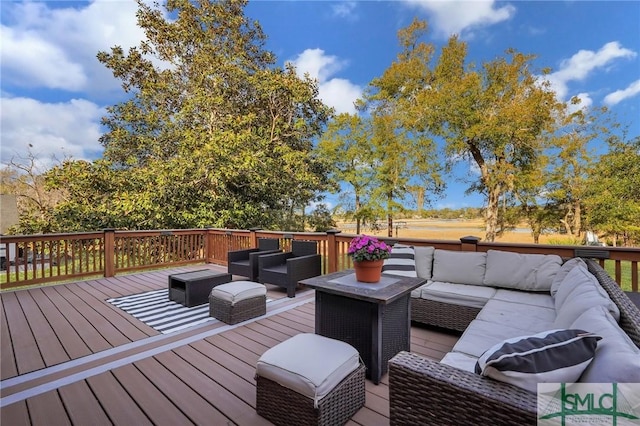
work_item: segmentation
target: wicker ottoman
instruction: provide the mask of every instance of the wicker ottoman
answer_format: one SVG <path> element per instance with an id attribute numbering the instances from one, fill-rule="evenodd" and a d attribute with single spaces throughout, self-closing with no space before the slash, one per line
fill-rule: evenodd
<path id="1" fill-rule="evenodd" d="M 209 310 L 210 316 L 220 320 L 228 324 L 234 324 L 262 315 L 266 314 L 266 287 L 262 284 L 249 281 L 235 281 L 225 284 L 219 285 L 212 289 L 209 298 Z"/>
<path id="2" fill-rule="evenodd" d="M 361 362 L 357 350 L 347 343 L 315 334 L 303 333 L 290 338 L 268 350 L 258 360 L 256 371 L 257 389 L 256 411 L 261 416 L 278 425 L 343 425 L 365 404 L 365 366 Z"/>

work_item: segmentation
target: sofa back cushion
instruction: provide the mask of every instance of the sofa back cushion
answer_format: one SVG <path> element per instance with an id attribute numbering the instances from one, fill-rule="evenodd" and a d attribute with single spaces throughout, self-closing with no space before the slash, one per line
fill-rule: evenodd
<path id="1" fill-rule="evenodd" d="M 415 255 L 415 250 L 413 246 L 402 245 L 400 244 L 395 244 L 392 249 L 389 258 L 385 259 L 383 264 L 382 273 L 389 275 L 397 275 L 411 277 L 417 277 Z"/>
<path id="2" fill-rule="evenodd" d="M 486 267 L 486 253 L 480 252 L 465 252 L 436 249 L 434 252 L 434 259 L 432 275 L 432 280 L 436 281 L 462 284 L 483 285 L 483 281 Z"/>
<path id="3" fill-rule="evenodd" d="M 558 271 L 553 279 L 551 286 L 550 293 L 553 298 L 556 294 L 560 285 L 568 273 L 575 267 L 581 267 L 588 271 L 587 266 L 585 262 L 581 258 L 577 257 L 568 260 L 562 265 Z"/>
<path id="4" fill-rule="evenodd" d="M 483 284 L 489 286 L 522 290 L 529 291 L 549 291 L 554 277 L 562 265 L 562 259 L 558 255 L 524 254 L 495 250 L 489 250 L 487 253 L 486 272 L 484 277 Z"/>
<path id="5" fill-rule="evenodd" d="M 618 308 L 598 282 L 596 277 L 587 270 L 581 267 L 573 267 L 569 272 L 559 286 L 555 297 L 556 319 L 554 323 L 554 327 L 568 327 L 585 311 L 595 306 L 604 306 L 618 322 L 620 313 Z"/>
<path id="6" fill-rule="evenodd" d="M 433 258 L 435 248 L 431 246 L 415 246 L 415 259 L 417 276 L 421 278 L 430 279 L 432 278 Z"/>
<path id="7" fill-rule="evenodd" d="M 640 383 L 640 350 L 620 327 L 604 306 L 595 306 L 583 312 L 571 325 L 597 334 L 603 338 L 598 343 L 594 359 L 580 378 L 579 382 L 592 383 Z"/>

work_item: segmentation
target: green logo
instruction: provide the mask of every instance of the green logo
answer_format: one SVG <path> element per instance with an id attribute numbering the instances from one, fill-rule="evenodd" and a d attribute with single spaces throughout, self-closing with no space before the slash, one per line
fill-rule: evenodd
<path id="1" fill-rule="evenodd" d="M 602 425 L 640 425 L 640 384 L 585 384 L 587 383 L 569 384 L 562 383 L 560 384 L 538 384 L 538 425 L 545 425 L 597 424 Z"/>

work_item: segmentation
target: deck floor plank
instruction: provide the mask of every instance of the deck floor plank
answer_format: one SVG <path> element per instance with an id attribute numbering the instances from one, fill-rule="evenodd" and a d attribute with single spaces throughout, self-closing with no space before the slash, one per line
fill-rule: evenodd
<path id="1" fill-rule="evenodd" d="M 232 393 L 203 373 L 197 366 L 185 361 L 184 359 L 178 356 L 174 351 L 159 354 L 156 358 L 164 365 L 172 365 L 172 372 L 195 391 L 210 404 L 217 407 L 228 418 L 235 423 L 240 424 L 269 424 L 255 413 L 255 409 L 249 405 L 242 399 Z"/>
<path id="2" fill-rule="evenodd" d="M 64 362 L 70 359 L 59 339 L 58 335 L 53 329 L 49 321 L 45 316 L 42 309 L 47 307 L 38 304 L 33 298 L 34 292 L 17 292 L 16 294 L 23 310 L 30 313 L 27 317 L 27 321 L 37 343 L 37 347 L 41 354 L 46 366 L 50 366 Z"/>
<path id="3" fill-rule="evenodd" d="M 32 397 L 27 402 L 31 416 L 31 424 L 36 425 L 45 425 L 54 423 L 57 425 L 72 425 L 71 420 L 68 415 L 59 393 L 56 391 L 52 391 Z"/>
<path id="4" fill-rule="evenodd" d="M 17 296 L 17 292 L 10 292 L 3 296 L 5 304 L 5 313 L 10 332 L 18 374 L 22 374 L 37 370 L 45 367 L 45 363 L 40 352 L 35 350 L 38 346 L 35 338 L 29 326 L 27 319 Z M 7 377 L 3 371 L 2 380 Z"/>
<path id="5" fill-rule="evenodd" d="M 112 424 L 109 418 L 86 382 L 87 381 L 79 381 L 60 387 L 58 390 L 72 423 L 76 425 L 87 425 L 89 424 L 98 426 L 103 425 L 107 426 Z"/>
<path id="6" fill-rule="evenodd" d="M 144 359 L 135 363 L 136 366 L 165 396 L 169 400 L 176 406 L 195 424 L 201 425 L 208 424 L 225 424 L 229 421 L 224 415 L 200 395 L 191 388 L 172 372 L 180 365 L 174 357 L 165 357 L 165 363 L 161 363 L 155 357 Z"/>
<path id="7" fill-rule="evenodd" d="M 61 343 L 68 355 L 68 359 L 75 359 L 92 354 L 91 350 L 80 337 L 73 327 L 56 306 L 41 289 L 34 289 L 31 293 L 35 301 L 42 311 Z"/>
<path id="8" fill-rule="evenodd" d="M 101 315 L 97 312 L 93 304 L 86 303 L 91 301 L 84 300 L 73 292 L 69 287 L 72 286 L 64 286 L 59 289 L 62 296 L 66 298 L 69 303 L 77 308 L 78 312 L 91 323 L 98 333 L 113 347 L 131 342 L 131 340 L 126 338 L 118 329 L 115 325 L 109 322 Z"/>
<path id="9" fill-rule="evenodd" d="M 180 425 L 185 425 L 191 423 L 189 419 L 150 381 L 133 365 L 131 364 L 112 370 L 114 375 L 123 387 L 132 397 L 150 420 L 153 424 Z"/>
<path id="10" fill-rule="evenodd" d="M 110 419 L 114 424 L 143 426 L 152 424 L 149 419 L 117 380 L 111 372 L 107 372 L 88 378 L 87 381 L 88 385 L 101 403 Z"/>
<path id="11" fill-rule="evenodd" d="M 229 370 L 205 354 L 192 347 L 182 347 L 175 350 L 174 352 L 189 364 L 195 366 L 204 374 L 214 382 L 213 389 L 217 388 L 225 390 L 236 397 L 250 407 L 255 410 L 256 401 L 255 390 L 255 383 L 246 380 L 240 377 L 233 371 Z"/>
<path id="12" fill-rule="evenodd" d="M 1 378 L 13 384 L 2 387 L 2 400 L 22 391 L 16 402 L 2 406 L 0 421 L 12 425 L 49 425 L 54 417 L 56 424 L 174 425 L 213 424 L 265 425 L 270 423 L 255 413 L 256 396 L 255 367 L 260 356 L 272 346 L 300 333 L 313 333 L 315 329 L 315 305 L 311 289 L 299 289 L 296 298 L 288 299 L 283 289 L 267 285 L 269 299 L 280 299 L 277 304 L 268 305 L 268 313 L 277 313 L 242 325 L 228 326 L 217 321 L 169 335 L 162 335 L 106 302 L 106 298 L 165 288 L 168 274 L 206 268 L 221 272 L 227 269 L 216 265 L 190 265 L 179 268 L 22 290 L 1 292 L 0 321 L 2 344 Z M 353 426 L 388 425 L 388 375 L 384 375 L 380 384 L 366 383 L 366 403 L 347 424 Z M 458 337 L 427 328 L 413 326 L 411 330 L 411 350 L 438 360 L 457 342 Z M 45 367 L 45 361 L 36 348 L 51 341 L 52 335 L 59 341 L 52 346 L 59 355 L 61 346 L 71 361 L 59 365 L 64 369 L 50 377 L 37 375 Z M 60 382 L 53 390 L 31 388 L 54 379 Z M 101 357 L 115 364 L 105 369 L 96 368 Z M 34 378 L 26 378 L 24 383 L 18 374 L 30 373 Z M 47 364 L 54 362 L 51 353 L 46 353 Z M 65 364 L 69 367 L 70 380 L 65 379 Z M 308 302 L 299 305 L 300 297 L 308 297 Z M 93 358 L 82 359 L 91 353 Z"/>
<path id="13" fill-rule="evenodd" d="M 13 404 L 7 406 L 0 409 L 0 425 L 15 425 L 17 426 L 22 425 L 30 425 L 29 411 L 27 407 L 27 403 L 24 401 L 20 401 Z"/>
<path id="14" fill-rule="evenodd" d="M 0 380 L 7 378 L 16 376 L 18 372 L 14 355 L 14 350 L 12 341 L 5 312 L 4 303 L 0 301 L 0 343 L 2 350 L 0 350 L 0 370 L 2 373 Z"/>
<path id="15" fill-rule="evenodd" d="M 88 320 L 77 310 L 75 306 L 66 299 L 59 291 L 64 286 L 56 286 L 54 287 L 46 287 L 42 289 L 47 296 L 58 308 L 67 321 L 72 325 L 78 335 L 82 340 L 90 349 L 94 353 L 111 348 L 111 346 L 103 336 L 97 333 L 92 323 Z"/>

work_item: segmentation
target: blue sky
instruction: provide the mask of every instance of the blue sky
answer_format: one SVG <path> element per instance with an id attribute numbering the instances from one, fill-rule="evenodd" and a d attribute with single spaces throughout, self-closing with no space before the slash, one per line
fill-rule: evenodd
<path id="1" fill-rule="evenodd" d="M 277 55 L 279 66 L 289 61 L 318 80 L 321 98 L 339 112 L 354 112 L 353 102 L 372 79 L 382 74 L 398 54 L 397 32 L 417 17 L 428 22 L 430 31 L 426 41 L 441 46 L 451 34 L 457 33 L 469 45 L 469 58 L 479 64 L 503 55 L 508 48 L 537 55 L 536 69 L 551 68 L 550 78 L 559 97 L 564 100 L 579 95 L 584 105 L 609 106 L 619 122 L 629 126 L 631 136 L 640 135 L 640 1 L 405 1 L 253 1 L 246 7 L 246 15 L 259 22 L 268 38 L 266 47 Z M 96 60 L 96 53 L 118 44 L 126 48 L 140 44 L 143 33 L 135 24 L 136 3 L 128 0 L 107 0 L 87 2 L 22 2 L 2 0 L 0 12 L 1 32 L 0 52 L 1 56 L 0 160 L 4 163 L 26 155 L 28 144 L 40 160 L 39 167 L 45 169 L 52 163 L 51 158 L 95 159 L 102 153 L 98 139 L 102 131 L 99 122 L 107 106 L 122 100 L 124 95 L 117 80 Z M 446 196 L 434 203 L 435 207 L 481 206 L 483 201 L 480 196 L 464 196 L 464 187 L 452 175 Z M 474 173 L 473 168 L 461 163 L 457 169 L 458 177 Z"/>

